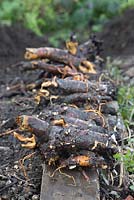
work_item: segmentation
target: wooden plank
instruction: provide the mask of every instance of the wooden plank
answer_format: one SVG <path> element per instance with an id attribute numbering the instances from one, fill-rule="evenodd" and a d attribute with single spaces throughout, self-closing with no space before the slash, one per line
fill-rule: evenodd
<path id="1" fill-rule="evenodd" d="M 82 173 L 82 171 L 77 169 L 73 170 L 68 170 L 62 169 L 62 172 L 74 177 L 76 184 L 76 186 L 74 186 L 74 183 L 72 179 L 62 174 L 61 174 L 57 171 L 53 178 L 48 175 L 51 174 L 55 170 L 45 165 L 43 165 L 43 171 L 42 182 L 41 191 L 40 200 L 85 200 L 99 200 L 99 183 L 97 171 L 94 169 L 87 169 L 85 170 L 86 174 L 89 178 L 89 181 L 87 181 Z"/>

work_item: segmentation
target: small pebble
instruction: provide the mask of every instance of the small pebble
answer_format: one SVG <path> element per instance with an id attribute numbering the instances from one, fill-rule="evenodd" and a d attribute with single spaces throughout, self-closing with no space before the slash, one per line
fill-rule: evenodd
<path id="1" fill-rule="evenodd" d="M 14 193 L 16 190 L 16 189 L 17 188 L 13 187 L 11 188 Z"/>
<path id="2" fill-rule="evenodd" d="M 6 195 L 3 195 L 1 196 L 2 200 L 8 200 L 9 199 L 8 195 L 4 194 Z"/>
<path id="3" fill-rule="evenodd" d="M 6 167 L 5 170 L 8 171 L 11 169 L 8 167 Z"/>
<path id="4" fill-rule="evenodd" d="M 30 191 L 28 193 L 29 196 L 32 196 L 33 193 Z"/>
<path id="5" fill-rule="evenodd" d="M 24 193 L 24 197 L 27 199 L 29 196 L 27 192 L 25 195 Z"/>
<path id="6" fill-rule="evenodd" d="M 8 180 L 6 183 L 6 185 L 8 185 L 12 183 L 11 180 Z"/>
<path id="7" fill-rule="evenodd" d="M 15 200 L 14 196 L 13 198 L 12 196 L 11 200 Z"/>
<path id="8" fill-rule="evenodd" d="M 25 200 L 25 197 L 23 196 L 19 196 L 18 200 Z"/>
<path id="9" fill-rule="evenodd" d="M 19 185 L 22 185 L 23 183 L 23 181 L 19 181 Z"/>
<path id="10" fill-rule="evenodd" d="M 28 197 L 30 197 L 34 194 L 30 191 L 29 192 L 25 192 L 27 193 L 23 192 L 25 193 L 24 196 L 26 199 L 32 199 Z"/>
<path id="11" fill-rule="evenodd" d="M 5 185 L 5 181 L 2 181 L 1 179 L 0 184 L 0 188 L 4 187 Z"/>
<path id="12" fill-rule="evenodd" d="M 39 196 L 35 194 L 35 195 L 32 196 L 32 200 L 39 200 Z"/>
<path id="13" fill-rule="evenodd" d="M 14 165 L 14 169 L 18 169 L 19 168 L 18 165 Z"/>

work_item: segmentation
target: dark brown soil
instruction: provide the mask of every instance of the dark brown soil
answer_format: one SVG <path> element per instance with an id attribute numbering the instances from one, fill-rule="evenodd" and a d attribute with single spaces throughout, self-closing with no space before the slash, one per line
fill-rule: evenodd
<path id="1" fill-rule="evenodd" d="M 32 199 L 34 195 L 37 195 L 35 199 L 39 199 L 40 187 L 42 172 L 42 166 L 41 168 L 42 161 L 38 153 L 32 159 L 25 162 L 26 167 L 28 174 L 30 178 L 30 182 L 26 181 L 18 162 L 19 159 L 28 154 L 32 152 L 23 149 L 15 138 L 11 135 L 6 135 L 8 136 L 0 137 L 0 200 L 2 196 L 3 200 L 15 200 L 19 199 L 21 200 Z M 6 90 L 8 86 L 19 83 L 28 83 L 34 81 L 39 78 L 41 72 L 37 70 L 36 72 L 32 71 L 26 73 L 22 71 L 18 68 L 13 65 L 14 64 L 24 59 L 23 58 L 24 51 L 26 47 L 34 47 L 47 46 L 48 44 L 46 37 L 38 37 L 30 31 L 25 29 L 19 25 L 11 27 L 0 27 L 0 96 Z M 134 10 L 127 10 L 124 15 L 114 19 L 113 21 L 109 23 L 104 27 L 104 31 L 99 36 L 104 42 L 104 50 L 103 55 L 107 56 L 130 55 L 134 52 L 134 36 L 133 32 L 134 28 Z M 14 119 L 17 115 L 22 114 L 26 114 L 30 115 L 34 111 L 35 105 L 34 101 L 31 97 L 31 92 L 26 95 L 22 87 L 22 93 L 14 97 L 6 98 L 8 97 L 0 98 L 0 134 L 6 130 L 11 127 L 14 127 Z"/>
<path id="2" fill-rule="evenodd" d="M 33 32 L 22 27 L 22 26 L 18 24 L 11 27 L 6 26 L 0 27 L 0 64 L 12 64 L 23 59 L 23 57 L 24 51 L 26 47 L 36 47 L 43 46 L 45 45 L 47 41 L 45 37 L 40 37 L 36 36 Z"/>
<path id="3" fill-rule="evenodd" d="M 134 49 L 134 32 L 133 34 L 134 26 L 134 9 L 130 9 L 123 12 L 125 13 L 121 15 L 117 17 L 116 17 L 111 21 L 104 26 L 103 32 L 99 34 L 99 36 L 103 41 L 103 50 L 104 48 L 103 56 L 114 56 L 114 57 L 118 56 L 122 56 L 133 55 Z"/>
<path id="4" fill-rule="evenodd" d="M 19 160 L 33 151 L 29 151 L 22 149 L 20 145 L 12 135 L 8 135 L 0 138 L 0 199 L 9 200 L 18 200 L 18 199 L 22 200 L 30 199 L 34 198 L 39 199 L 41 179 L 42 175 L 42 161 L 37 151 L 36 155 L 29 160 L 25 162 L 26 169 L 31 181 L 27 182 L 20 168 Z M 44 46 L 46 43 L 46 39 L 38 37 L 30 31 L 25 29 L 19 25 L 9 27 L 0 27 L 0 42 L 1 46 L 0 51 L 0 95 L 7 89 L 7 87 L 13 84 L 27 83 L 36 80 L 40 73 L 38 70 L 35 72 L 30 72 L 26 73 L 20 70 L 19 67 L 16 67 L 13 65 L 19 61 L 23 60 L 24 51 L 26 47 L 35 47 Z M 0 97 L 0 134 L 9 128 L 14 127 L 14 120 L 17 115 L 26 113 L 31 114 L 35 107 L 34 100 L 30 99 L 30 94 L 26 95 L 22 92 L 21 94 L 14 97 L 4 98 Z M 31 168 L 31 171 L 27 170 Z"/>

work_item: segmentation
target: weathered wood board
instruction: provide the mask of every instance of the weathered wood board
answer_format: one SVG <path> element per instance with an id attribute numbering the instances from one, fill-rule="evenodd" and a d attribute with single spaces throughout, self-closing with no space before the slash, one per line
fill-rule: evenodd
<path id="1" fill-rule="evenodd" d="M 89 169 L 85 171 L 89 178 L 89 181 L 86 180 L 81 171 L 81 170 L 76 169 L 74 170 L 68 170 L 62 169 L 62 173 L 63 172 L 69 175 L 73 176 L 76 182 L 76 186 L 74 186 L 74 183 L 72 179 L 62 174 L 61 174 L 57 171 L 54 177 L 49 177 L 49 174 L 52 174 L 54 170 L 55 169 L 51 169 L 44 164 L 43 167 L 43 172 L 42 183 L 40 200 L 76 200 L 74 199 L 81 200 L 99 200 L 99 183 L 97 171 L 94 169 Z"/>

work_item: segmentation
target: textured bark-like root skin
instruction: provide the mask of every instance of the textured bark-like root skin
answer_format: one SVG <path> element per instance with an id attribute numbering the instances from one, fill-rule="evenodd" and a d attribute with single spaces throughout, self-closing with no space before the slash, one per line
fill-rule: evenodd
<path id="1" fill-rule="evenodd" d="M 95 152 L 99 155 L 103 155 L 105 151 L 108 151 L 113 154 L 116 152 L 115 143 L 113 139 L 106 133 L 103 133 L 95 131 L 94 127 L 91 127 L 87 129 L 82 129 L 81 126 L 76 123 L 76 125 L 70 125 L 66 124 L 67 127 L 58 126 L 52 125 L 51 121 L 50 124 L 45 121 L 39 119 L 35 117 L 27 116 L 20 116 L 17 118 L 17 122 L 21 129 L 30 131 L 30 132 L 34 133 L 37 139 L 37 144 L 41 151 L 44 156 L 46 163 L 49 163 L 53 158 L 54 162 L 56 160 L 60 160 L 60 158 L 65 159 L 72 154 L 77 154 L 83 150 Z M 74 121 L 76 120 L 78 119 L 74 119 Z"/>

